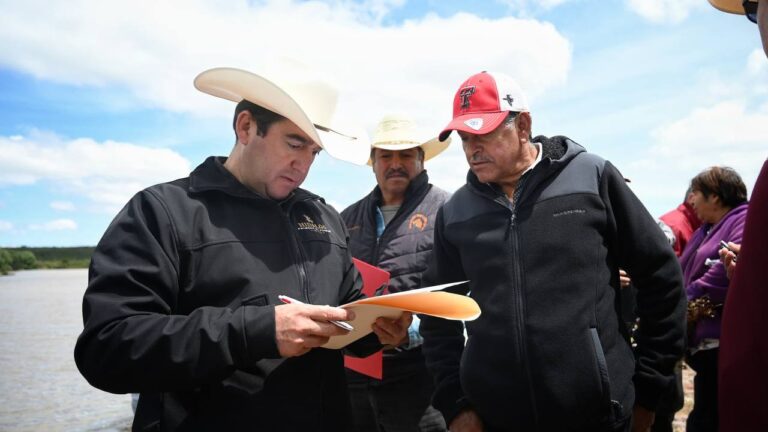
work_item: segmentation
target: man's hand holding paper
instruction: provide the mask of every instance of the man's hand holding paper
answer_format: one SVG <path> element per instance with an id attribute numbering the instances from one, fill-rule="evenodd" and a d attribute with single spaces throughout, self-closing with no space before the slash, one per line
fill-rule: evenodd
<path id="1" fill-rule="evenodd" d="M 401 315 L 405 312 L 430 315 L 452 320 L 472 321 L 480 315 L 480 308 L 472 298 L 448 292 L 440 291 L 448 287 L 467 282 L 463 281 L 374 297 L 364 298 L 348 304 L 342 305 L 341 308 L 355 312 L 355 318 L 349 322 L 354 327 L 353 331 L 345 334 L 333 336 L 321 347 L 335 349 L 340 349 L 370 333 L 374 328 L 374 323 L 385 318 L 392 320 L 402 319 Z M 405 325 L 402 337 L 407 337 L 407 325 Z"/>
<path id="2" fill-rule="evenodd" d="M 373 331 L 378 337 L 380 342 L 387 348 L 393 348 L 402 345 L 408 341 L 408 328 L 413 320 L 413 316 L 411 312 L 403 312 L 399 318 L 395 319 L 380 317 L 372 325 Z"/>
<path id="3" fill-rule="evenodd" d="M 334 320 L 343 321 L 353 320 L 356 316 L 353 311 L 331 306 L 321 306 L 296 303 L 275 306 L 275 322 L 276 340 L 279 352 L 282 357 L 291 357 L 303 355 L 311 349 L 321 346 L 327 343 L 330 337 L 342 335 L 349 332 L 329 322 Z"/>

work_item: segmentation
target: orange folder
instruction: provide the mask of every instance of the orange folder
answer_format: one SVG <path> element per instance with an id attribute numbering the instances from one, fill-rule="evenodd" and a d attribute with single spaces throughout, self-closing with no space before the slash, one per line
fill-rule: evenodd
<path id="1" fill-rule="evenodd" d="M 388 284 L 390 276 L 388 272 L 360 260 L 353 258 L 354 263 L 361 275 L 363 282 L 363 293 L 368 297 L 374 297 L 377 290 L 384 286 L 383 292 L 386 292 L 386 285 Z M 369 356 L 364 358 L 344 356 L 344 363 L 346 367 L 359 373 L 379 379 L 382 379 L 383 373 L 383 368 L 382 351 L 379 351 Z"/>
<path id="2" fill-rule="evenodd" d="M 333 349 L 340 349 L 371 333 L 373 324 L 378 317 L 397 318 L 405 311 L 419 314 L 423 314 L 451 320 L 471 321 L 479 317 L 481 312 L 477 303 L 470 297 L 453 293 L 439 291 L 449 287 L 468 282 L 467 280 L 452 283 L 389 294 L 368 297 L 340 306 L 355 311 L 355 319 L 347 322 L 355 328 L 346 334 L 332 337 L 322 347 Z M 374 292 L 388 279 L 388 274 L 382 270 L 358 260 L 354 260 L 363 277 L 365 294 Z M 387 274 L 387 278 L 383 279 L 383 274 Z"/>

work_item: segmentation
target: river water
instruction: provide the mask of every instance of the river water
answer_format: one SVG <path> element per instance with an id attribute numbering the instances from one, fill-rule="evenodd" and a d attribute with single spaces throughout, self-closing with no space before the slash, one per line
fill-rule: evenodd
<path id="1" fill-rule="evenodd" d="M 74 363 L 73 352 L 76 339 L 82 328 L 81 301 L 87 282 L 87 269 L 68 270 L 35 270 L 18 272 L 9 276 L 0 276 L 0 431 L 126 431 L 130 426 L 132 415 L 129 395 L 116 395 L 100 391 L 90 386 L 79 373 Z"/>

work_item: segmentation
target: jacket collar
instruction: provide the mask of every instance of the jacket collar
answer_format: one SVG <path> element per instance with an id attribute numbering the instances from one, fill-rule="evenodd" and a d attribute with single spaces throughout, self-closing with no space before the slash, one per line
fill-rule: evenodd
<path id="1" fill-rule="evenodd" d="M 224 163 L 227 159 L 226 157 L 216 156 L 210 156 L 193 171 L 189 177 L 189 193 L 196 194 L 208 192 L 219 192 L 236 197 L 259 200 L 266 202 L 272 202 L 279 204 L 310 199 L 323 199 L 318 196 L 300 188 L 298 188 L 284 200 L 279 202 L 263 196 L 251 190 L 241 183 L 224 167 Z"/>
<path id="2" fill-rule="evenodd" d="M 526 174 L 530 177 L 526 186 L 528 188 L 533 184 L 538 183 L 561 169 L 566 165 L 577 155 L 586 151 L 584 147 L 564 136 L 555 136 L 550 138 L 543 136 L 538 136 L 532 139 L 532 142 L 541 144 L 541 160 Z M 479 192 L 495 197 L 503 194 L 501 188 L 496 183 L 482 183 L 470 169 L 467 174 L 467 183 Z"/>

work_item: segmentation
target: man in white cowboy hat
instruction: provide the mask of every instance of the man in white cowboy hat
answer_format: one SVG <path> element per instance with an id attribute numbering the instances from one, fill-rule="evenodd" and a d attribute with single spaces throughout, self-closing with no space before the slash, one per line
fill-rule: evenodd
<path id="1" fill-rule="evenodd" d="M 483 310 L 478 320 L 466 324 L 466 343 L 462 324 L 424 316 L 421 322 L 424 356 L 437 384 L 432 404 L 443 413 L 451 431 L 608 431 L 649 430 L 657 401 L 672 378 L 675 363 L 683 354 L 685 303 L 680 266 L 663 233 L 613 165 L 568 138 L 531 136 L 532 116 L 521 88 L 509 76 L 484 71 L 468 78 L 455 93 L 452 119 L 439 136 L 442 140 L 457 130 L 470 168 L 465 185 L 454 193 L 437 215 L 432 260 L 423 278 L 425 284 L 470 280 L 452 292 L 470 293 Z M 637 289 L 637 312 L 642 324 L 636 335 L 637 349 L 633 352 L 621 313 L 619 268 L 627 270 Z"/>
<path id="2" fill-rule="evenodd" d="M 75 360 L 83 376 L 94 386 L 113 393 L 141 392 L 132 430 L 187 431 L 264 431 L 353 430 L 341 351 L 318 348 L 331 337 L 347 332 L 329 321 L 353 319 L 351 312 L 335 307 L 361 297 L 361 281 L 346 247 L 346 231 L 339 214 L 316 195 L 299 188 L 323 143 L 319 131 L 331 131 L 335 94 L 331 88 L 317 83 L 294 88 L 280 87 L 255 74 L 236 69 L 220 68 L 201 73 L 194 82 L 201 91 L 238 102 L 233 124 L 237 141 L 228 158 L 210 157 L 185 178 L 150 187 L 136 194 L 114 219 L 93 254 L 83 305 L 84 329 L 75 347 Z M 411 316 L 405 313 L 398 320 L 378 319 L 372 334 L 349 347 L 364 355 L 401 340 L 406 335 Z M 280 294 L 297 300 L 281 305 Z"/>
<path id="3" fill-rule="evenodd" d="M 768 347 L 765 336 L 768 325 L 768 315 L 765 308 L 768 303 L 768 291 L 766 287 L 765 270 L 768 266 L 768 230 L 765 225 L 768 218 L 768 161 L 765 161 L 752 191 L 741 245 L 730 243 L 731 248 L 738 252 L 738 265 L 735 253 L 724 248 L 720 250 L 721 259 L 732 274 L 723 312 L 718 362 L 719 430 L 723 432 L 758 431 L 768 430 L 768 418 L 764 411 L 768 403 L 768 367 Z M 745 14 L 749 20 L 757 24 L 766 56 L 768 56 L 768 0 L 751 1 L 733 0 L 710 0 L 711 4 L 719 10 L 735 14 Z M 736 25 L 744 25 L 736 19 Z"/>
<path id="4" fill-rule="evenodd" d="M 343 211 L 342 215 L 350 235 L 349 249 L 354 257 L 382 268 L 390 273 L 389 292 L 398 292 L 421 287 L 421 274 L 426 268 L 428 256 L 431 252 L 436 213 L 448 197 L 448 193 L 431 184 L 423 164 L 447 148 L 450 141 L 441 142 L 435 138 L 427 140 L 419 133 L 414 120 L 402 115 L 388 115 L 378 123 L 373 139 L 369 161 L 375 175 L 377 184 L 373 191 Z M 351 370 L 347 372 L 356 430 L 361 432 L 396 431 L 445 431 L 445 424 L 440 413 L 430 406 L 430 400 L 434 387 L 421 352 L 421 338 L 418 332 L 418 318 L 414 317 L 408 336 L 384 351 L 382 380 L 371 378 Z"/>

